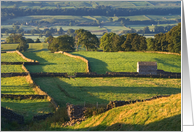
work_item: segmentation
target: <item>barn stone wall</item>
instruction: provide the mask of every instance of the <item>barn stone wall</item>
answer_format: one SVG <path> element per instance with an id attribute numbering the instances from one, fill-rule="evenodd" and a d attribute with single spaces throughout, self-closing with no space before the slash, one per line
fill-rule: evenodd
<path id="1" fill-rule="evenodd" d="M 149 74 L 153 75 L 157 75 L 157 62 L 137 62 L 137 72 L 140 74 L 148 75 Z"/>

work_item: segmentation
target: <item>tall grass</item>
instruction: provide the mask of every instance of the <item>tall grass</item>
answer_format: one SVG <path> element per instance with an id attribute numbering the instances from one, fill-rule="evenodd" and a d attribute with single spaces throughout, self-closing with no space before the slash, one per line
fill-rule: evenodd
<path id="1" fill-rule="evenodd" d="M 171 97 L 166 97 L 150 101 L 137 103 L 114 108 L 106 112 L 89 118 L 79 124 L 72 126 L 63 127 L 62 123 L 60 121 L 54 122 L 49 122 L 47 121 L 39 123 L 34 124 L 30 126 L 29 126 L 28 130 L 39 130 L 66 131 L 181 131 L 181 94 L 178 94 L 174 95 L 169 96 Z"/>

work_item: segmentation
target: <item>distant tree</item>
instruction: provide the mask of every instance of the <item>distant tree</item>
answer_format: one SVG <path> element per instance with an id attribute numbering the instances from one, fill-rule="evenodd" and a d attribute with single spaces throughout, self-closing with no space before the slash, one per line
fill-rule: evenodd
<path id="1" fill-rule="evenodd" d="M 67 31 L 67 35 L 72 36 L 70 37 L 75 37 L 76 36 L 75 31 L 74 29 L 68 29 Z"/>
<path id="2" fill-rule="evenodd" d="M 109 17 L 109 21 L 112 22 L 113 22 L 113 18 L 111 17 Z"/>
<path id="3" fill-rule="evenodd" d="M 53 36 L 50 36 L 45 39 L 45 43 L 51 43 L 54 38 Z"/>
<path id="4" fill-rule="evenodd" d="M 64 31 L 61 26 L 58 32 L 58 34 L 63 34 Z"/>
<path id="5" fill-rule="evenodd" d="M 45 36 L 46 37 L 52 36 L 52 35 L 51 31 L 47 30 Z"/>
<path id="6" fill-rule="evenodd" d="M 9 43 L 13 43 L 20 42 L 19 39 L 23 36 L 21 34 L 17 34 L 13 33 L 11 34 L 6 38 L 6 42 Z"/>
<path id="7" fill-rule="evenodd" d="M 24 37 L 20 37 L 22 38 L 19 38 L 19 42 L 20 42 L 16 49 L 17 50 L 24 52 L 25 51 L 30 47 L 28 46 L 26 41 Z"/>
<path id="8" fill-rule="evenodd" d="M 37 38 L 35 42 L 36 43 L 41 43 L 41 41 Z"/>
<path id="9" fill-rule="evenodd" d="M 144 27 L 143 31 L 144 35 L 146 33 L 150 33 L 150 30 L 148 26 L 146 27 Z"/>
<path id="10" fill-rule="evenodd" d="M 99 40 L 95 34 L 90 34 L 92 33 L 88 31 L 83 29 L 80 29 L 75 31 L 76 35 L 75 39 L 76 38 L 77 39 L 76 46 L 78 50 L 78 46 L 81 45 L 86 48 L 86 51 L 91 50 L 97 50 L 97 49 L 99 45 Z"/>
<path id="11" fill-rule="evenodd" d="M 30 39 L 32 38 L 27 38 L 26 41 L 26 43 L 34 43 L 34 40 Z"/>
<path id="12" fill-rule="evenodd" d="M 48 48 L 51 52 L 60 51 L 73 51 L 75 50 L 74 45 L 74 41 L 73 37 L 71 37 L 67 35 L 63 35 L 56 38 L 53 38 L 51 44 L 50 42 Z"/>
<path id="13" fill-rule="evenodd" d="M 39 35 L 39 38 L 42 38 L 43 36 L 41 32 Z"/>

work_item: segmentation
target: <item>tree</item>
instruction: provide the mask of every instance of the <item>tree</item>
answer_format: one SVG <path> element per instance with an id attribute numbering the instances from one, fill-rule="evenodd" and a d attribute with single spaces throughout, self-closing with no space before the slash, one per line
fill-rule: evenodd
<path id="1" fill-rule="evenodd" d="M 146 27 L 144 27 L 143 31 L 144 35 L 146 33 L 150 33 L 150 30 L 148 26 Z"/>
<path id="2" fill-rule="evenodd" d="M 19 42 L 20 42 L 16 49 L 17 50 L 24 52 L 25 51 L 30 47 L 28 46 L 26 41 L 24 37 L 20 37 L 22 38 L 19 38 Z"/>
<path id="3" fill-rule="evenodd" d="M 109 21 L 112 22 L 113 22 L 113 18 L 111 17 L 109 17 Z"/>
<path id="4" fill-rule="evenodd" d="M 95 34 L 90 34 L 92 33 L 88 31 L 83 29 L 80 29 L 75 31 L 76 35 L 77 42 L 76 43 L 77 49 L 78 51 L 78 46 L 81 45 L 86 48 L 86 51 L 91 50 L 97 50 L 97 47 L 99 47 L 99 40 L 96 36 Z"/>
<path id="5" fill-rule="evenodd" d="M 112 52 L 113 50 L 113 37 L 117 36 L 116 35 L 115 33 L 111 32 L 109 33 L 105 33 L 100 39 L 100 47 L 104 49 L 102 50 L 105 52 Z"/>
<path id="6" fill-rule="evenodd" d="M 52 36 L 52 35 L 51 31 L 47 30 L 45 36 L 46 37 Z"/>
<path id="7" fill-rule="evenodd" d="M 32 38 L 27 38 L 26 41 L 28 43 L 34 43 L 34 40 L 30 39 Z"/>
<path id="8" fill-rule="evenodd" d="M 37 38 L 35 42 L 36 43 L 41 43 L 41 41 Z"/>
<path id="9" fill-rule="evenodd" d="M 71 37 L 67 35 L 63 35 L 56 38 L 53 38 L 51 44 L 50 42 L 48 48 L 51 52 L 60 51 L 73 51 L 75 50 L 74 45 L 74 41 L 73 37 Z"/>
<path id="10" fill-rule="evenodd" d="M 153 47 L 155 46 L 154 42 L 154 38 L 148 38 L 146 39 L 147 45 L 147 50 L 150 51 L 154 51 L 155 48 Z"/>
<path id="11" fill-rule="evenodd" d="M 54 38 L 53 36 L 50 36 L 45 39 L 45 43 L 51 43 Z"/>

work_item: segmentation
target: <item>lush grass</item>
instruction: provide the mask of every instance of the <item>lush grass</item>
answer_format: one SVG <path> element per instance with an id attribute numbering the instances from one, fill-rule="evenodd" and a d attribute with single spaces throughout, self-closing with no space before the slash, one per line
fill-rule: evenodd
<path id="1" fill-rule="evenodd" d="M 181 56 L 165 54 L 154 53 L 134 52 L 72 52 L 72 54 L 77 55 L 79 55 L 85 58 L 89 61 L 90 67 L 92 72 L 102 73 L 106 73 L 106 71 L 117 72 L 136 72 L 137 70 L 137 62 L 140 61 L 156 61 L 157 63 L 157 68 L 165 71 L 172 72 L 181 72 Z"/>
<path id="2" fill-rule="evenodd" d="M 1 65 L 1 73 L 5 73 L 16 72 L 26 72 L 23 70 L 21 65 Z"/>
<path id="3" fill-rule="evenodd" d="M 31 72 L 53 72 L 73 74 L 76 72 L 86 72 L 86 63 L 81 60 L 72 58 L 67 56 L 63 54 L 57 54 L 51 53 L 48 51 L 34 52 L 30 52 L 31 49 L 30 48 L 29 52 L 25 52 L 22 54 L 28 58 L 32 58 L 30 59 L 36 60 L 40 62 L 40 65 L 27 65 L 26 68 Z"/>
<path id="4" fill-rule="evenodd" d="M 156 95 L 176 94 L 181 92 L 181 79 L 165 79 L 143 78 L 118 77 L 112 78 L 76 78 L 72 79 L 64 78 L 53 78 L 46 77 L 42 78 L 33 78 L 34 81 L 41 87 L 43 91 L 45 91 L 60 105 L 64 106 L 67 102 L 70 103 L 75 104 L 84 105 L 84 101 L 87 104 L 91 104 L 95 105 L 96 103 L 104 105 L 108 104 L 109 101 L 114 100 L 125 100 L 144 99 L 149 98 Z"/>
<path id="5" fill-rule="evenodd" d="M 1 77 L 1 93 L 4 94 L 14 94 L 18 95 L 19 94 L 24 95 L 35 94 L 35 90 L 34 92 L 33 89 L 26 80 L 26 77 Z"/>
<path id="6" fill-rule="evenodd" d="M 26 60 L 24 60 L 21 56 L 16 53 L 2 53 L 1 56 L 1 62 L 26 62 Z"/>
<path id="7" fill-rule="evenodd" d="M 35 123 L 27 129 L 33 131 L 37 130 L 42 131 L 48 130 L 59 131 L 111 131 L 181 131 L 181 94 L 177 94 L 169 97 L 166 97 L 150 101 L 137 103 L 114 108 L 106 112 L 89 118 L 79 124 L 77 124 L 73 126 L 63 127 L 62 123 L 58 121 L 59 122 L 51 122 L 45 121 L 39 123 Z"/>
<path id="8" fill-rule="evenodd" d="M 12 110 L 17 113 L 24 116 L 24 120 L 28 121 L 33 119 L 31 118 L 36 115 L 47 114 L 51 112 L 54 112 L 54 109 L 49 101 L 45 99 L 36 99 L 30 100 L 32 99 L 19 100 L 3 99 L 1 99 L 1 106 L 9 109 Z"/>

